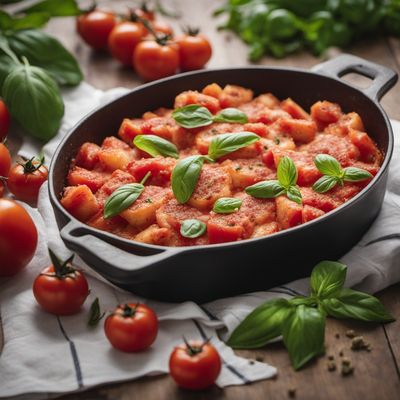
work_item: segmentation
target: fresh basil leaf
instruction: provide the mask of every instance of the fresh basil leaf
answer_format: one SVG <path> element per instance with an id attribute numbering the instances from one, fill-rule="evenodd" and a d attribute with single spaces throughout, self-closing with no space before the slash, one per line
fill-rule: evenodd
<path id="1" fill-rule="evenodd" d="M 205 126 L 212 124 L 213 120 L 213 116 L 209 110 L 205 107 L 196 104 L 192 104 L 177 109 L 173 111 L 172 116 L 177 123 L 181 126 L 188 129 L 193 128 Z"/>
<path id="2" fill-rule="evenodd" d="M 213 210 L 216 213 L 225 214 L 229 214 L 235 212 L 239 210 L 242 204 L 242 200 L 238 198 L 220 198 L 214 203 Z"/>
<path id="3" fill-rule="evenodd" d="M 338 262 L 328 261 L 322 261 L 313 268 L 313 270 L 311 274 L 310 283 L 312 294 L 320 299 L 325 298 L 332 296 L 336 293 L 341 290 L 344 284 L 346 276 L 347 271 L 347 267 L 345 265 Z"/>
<path id="4" fill-rule="evenodd" d="M 99 300 L 98 296 L 93 302 L 91 305 L 89 313 L 88 326 L 93 327 L 97 325 L 105 315 L 105 312 L 102 313 L 100 307 Z"/>
<path id="5" fill-rule="evenodd" d="M 290 157 L 284 156 L 286 157 L 281 158 L 278 164 L 277 173 L 277 177 L 280 184 L 287 189 L 288 187 L 296 184 L 298 175 L 297 169 L 293 161 Z"/>
<path id="6" fill-rule="evenodd" d="M 211 141 L 208 152 L 208 156 L 215 160 L 225 155 L 252 144 L 260 140 L 260 137 L 256 134 L 251 132 L 247 132 L 243 132 L 233 133 L 220 134 L 214 137 Z"/>
<path id="7" fill-rule="evenodd" d="M 302 196 L 300 191 L 298 187 L 296 186 L 289 186 L 286 193 L 287 197 L 292 201 L 296 202 L 298 204 L 302 204 Z"/>
<path id="8" fill-rule="evenodd" d="M 256 198 L 274 198 L 279 196 L 285 193 L 286 189 L 282 187 L 282 185 L 276 180 L 270 180 L 266 181 L 262 181 L 250 186 L 246 187 L 245 190 L 246 193 Z"/>
<path id="9" fill-rule="evenodd" d="M 121 186 L 117 189 L 110 195 L 105 203 L 104 208 L 104 218 L 110 218 L 115 216 L 119 214 L 133 204 L 139 197 L 145 189 L 144 185 L 140 183 L 132 183 Z"/>
<path id="10" fill-rule="evenodd" d="M 227 342 L 228 345 L 234 348 L 252 349 L 261 347 L 282 334 L 282 326 L 284 322 L 295 308 L 285 299 L 274 299 L 268 301 L 254 309 L 239 325 L 233 332 Z"/>
<path id="11" fill-rule="evenodd" d="M 187 202 L 190 198 L 197 184 L 198 178 L 199 178 L 204 161 L 204 156 L 193 155 L 195 156 L 190 156 L 179 161 L 174 168 L 172 172 L 171 181 L 172 190 L 174 195 L 178 202 L 182 204 Z"/>
<path id="12" fill-rule="evenodd" d="M 18 56 L 25 56 L 28 60 L 30 64 L 40 67 L 47 71 L 58 84 L 63 85 L 76 85 L 81 82 L 83 76 L 78 64 L 74 57 L 63 46 L 59 41 L 39 30 L 23 30 L 13 32 L 7 37 L 11 50 L 15 52 Z"/>
<path id="13" fill-rule="evenodd" d="M 199 220 L 195 219 L 189 219 L 183 221 L 180 228 L 180 232 L 183 237 L 190 238 L 196 238 L 203 235 L 205 233 L 206 229 L 206 224 L 203 222 Z"/>
<path id="14" fill-rule="evenodd" d="M 342 172 L 343 172 L 340 164 L 335 158 L 327 154 L 319 154 L 315 157 L 314 162 L 315 164 L 318 169 L 322 174 L 336 177 L 341 178 L 342 176 Z"/>
<path id="15" fill-rule="evenodd" d="M 244 124 L 248 122 L 248 118 L 246 114 L 240 110 L 235 108 L 225 108 L 216 115 L 213 117 L 213 121 L 216 122 L 237 123 Z"/>
<path id="16" fill-rule="evenodd" d="M 298 296 L 296 296 L 289 300 L 289 302 L 290 304 L 295 306 L 302 305 L 311 306 L 315 306 L 318 304 L 316 299 L 312 297 Z"/>
<path id="17" fill-rule="evenodd" d="M 179 153 L 177 147 L 172 143 L 167 140 L 155 135 L 137 135 L 133 142 L 135 146 L 149 154 L 154 157 L 160 155 L 166 157 L 179 158 Z"/>
<path id="18" fill-rule="evenodd" d="M 17 67 L 8 75 L 4 82 L 2 90 L 2 95 L 10 113 L 26 131 L 36 138 L 47 141 L 57 134 L 64 112 L 64 106 L 58 86 L 48 74 L 40 68 L 25 64 Z"/>
<path id="19" fill-rule="evenodd" d="M 11 23 L 7 29 L 12 30 L 22 30 L 27 29 L 40 28 L 46 25 L 50 18 L 49 14 L 42 12 L 35 12 L 37 13 L 28 14 L 21 17 L 13 17 Z"/>
<path id="20" fill-rule="evenodd" d="M 47 13 L 50 17 L 74 16 L 79 15 L 81 12 L 76 0 L 43 0 L 29 7 L 22 9 L 21 12 L 28 14 L 39 12 L 43 12 Z"/>
<path id="21" fill-rule="evenodd" d="M 343 178 L 345 181 L 354 182 L 362 181 L 368 179 L 372 179 L 373 175 L 367 171 L 359 168 L 353 167 L 348 167 L 343 169 L 344 173 Z"/>
<path id="22" fill-rule="evenodd" d="M 10 28 L 12 25 L 13 17 L 9 14 L 6 12 L 2 10 L 0 10 L 0 28 L 1 30 L 5 30 L 10 29 Z"/>
<path id="23" fill-rule="evenodd" d="M 292 365 L 296 371 L 313 358 L 323 353 L 324 349 L 325 315 L 319 309 L 303 305 L 299 305 L 289 316 L 284 322 L 282 331 L 284 344 L 288 350 Z"/>
<path id="24" fill-rule="evenodd" d="M 324 193 L 332 189 L 340 181 L 339 178 L 332 176 L 324 175 L 315 182 L 312 187 L 313 190 L 318 193 Z"/>
<path id="25" fill-rule="evenodd" d="M 393 316 L 386 310 L 382 304 L 376 297 L 350 289 L 344 288 L 335 297 L 327 298 L 322 301 L 322 306 L 329 316 L 340 318 L 348 318 L 370 322 L 389 322 L 395 320 Z"/>
<path id="26" fill-rule="evenodd" d="M 16 61 L 8 56 L 8 55 L 0 53 L 0 94 L 1 96 L 2 87 L 5 80 L 7 76 L 11 73 L 13 69 L 17 68 L 20 64 Z"/>

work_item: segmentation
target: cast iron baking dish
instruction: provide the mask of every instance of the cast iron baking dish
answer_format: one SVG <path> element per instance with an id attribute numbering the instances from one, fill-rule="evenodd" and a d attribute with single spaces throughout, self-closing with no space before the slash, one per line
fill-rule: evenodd
<path id="1" fill-rule="evenodd" d="M 167 301 L 179 301 L 190 300 L 201 302 L 241 293 L 266 289 L 308 275 L 315 264 L 322 259 L 336 260 L 357 243 L 379 213 L 385 192 L 389 164 L 393 148 L 393 135 L 389 121 L 378 100 L 395 84 L 397 77 L 395 72 L 387 68 L 350 55 L 342 55 L 330 61 L 317 65 L 311 72 L 306 70 L 262 67 L 249 67 L 199 71 L 183 74 L 141 86 L 91 113 L 78 123 L 66 136 L 58 148 L 52 161 L 49 182 L 50 197 L 63 240 L 68 248 L 75 252 L 93 269 L 115 285 L 146 297 Z M 175 96 L 186 89 L 199 90 L 213 81 L 221 85 L 236 84 L 253 89 L 256 94 L 270 92 L 282 99 L 290 97 L 307 109 L 317 100 L 327 100 L 339 103 L 345 112 L 355 111 L 361 115 L 368 133 L 376 142 L 385 155 L 380 171 L 370 184 L 354 198 L 324 217 L 290 229 L 265 237 L 224 244 L 173 248 L 137 243 L 90 227 L 78 221 L 61 206 L 60 199 L 71 160 L 81 145 L 88 141 L 100 144 L 105 137 L 116 134 L 123 117 L 139 117 L 146 111 L 163 106 L 172 106 Z M 364 90 L 358 89 L 339 79 L 350 71 L 372 78 L 370 86 Z"/>

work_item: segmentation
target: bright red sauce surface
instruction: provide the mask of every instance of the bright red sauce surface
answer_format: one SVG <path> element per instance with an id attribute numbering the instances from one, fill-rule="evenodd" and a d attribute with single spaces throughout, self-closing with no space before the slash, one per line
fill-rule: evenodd
<path id="1" fill-rule="evenodd" d="M 102 144 L 84 143 L 72 163 L 61 202 L 73 216 L 91 226 L 136 241 L 166 246 L 181 246 L 220 243 L 265 236 L 319 218 L 355 196 L 369 181 L 339 185 L 324 194 L 317 193 L 310 188 L 321 175 L 313 161 L 317 154 L 326 153 L 336 158 L 343 167 L 352 166 L 364 169 L 375 175 L 378 171 L 383 156 L 365 130 L 361 117 L 355 112 L 343 113 L 339 105 L 324 101 L 317 102 L 307 111 L 290 99 L 281 101 L 269 93 L 253 97 L 253 91 L 229 84 L 223 88 L 211 83 L 200 92 L 192 91 L 183 92 L 176 97 L 174 108 L 195 104 L 205 106 L 214 114 L 223 108 L 234 107 L 246 112 L 249 122 L 245 124 L 217 123 L 202 128 L 186 129 L 179 126 L 171 116 L 172 109 L 162 108 L 145 114 L 140 118 L 123 120 L 117 137 L 107 137 Z M 172 170 L 178 160 L 159 156 L 154 158 L 133 146 L 133 140 L 136 135 L 153 134 L 173 142 L 179 149 L 181 158 L 196 154 L 207 154 L 209 143 L 216 134 L 251 131 L 262 137 L 259 141 L 219 159 L 215 164 L 204 164 L 193 195 L 186 204 L 179 204 L 172 193 L 170 180 Z M 292 157 L 298 171 L 298 183 L 302 196 L 302 204 L 298 204 L 283 196 L 272 199 L 257 199 L 245 193 L 243 189 L 257 182 L 276 178 L 276 168 L 282 156 Z M 139 182 L 150 171 L 151 175 L 142 194 L 130 207 L 115 217 L 107 219 L 103 217 L 104 203 L 114 190 L 127 183 Z M 195 239 L 184 238 L 180 233 L 181 222 L 187 219 L 198 219 L 207 225 L 206 233 Z M 212 211 L 213 203 L 221 197 L 237 197 L 243 200 L 241 209 L 231 214 L 217 214 Z"/>

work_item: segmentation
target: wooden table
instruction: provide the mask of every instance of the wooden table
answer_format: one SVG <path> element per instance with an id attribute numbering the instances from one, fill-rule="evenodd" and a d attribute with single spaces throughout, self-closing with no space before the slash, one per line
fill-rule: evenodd
<path id="1" fill-rule="evenodd" d="M 359 323 L 328 319 L 326 331 L 326 355 L 297 373 L 291 368 L 287 353 L 282 344 L 274 344 L 257 351 L 238 351 L 239 355 L 252 359 L 262 359 L 277 367 L 279 372 L 276 379 L 267 380 L 244 386 L 227 388 L 223 390 L 216 388 L 200 393 L 192 393 L 178 389 L 169 376 L 146 378 L 130 382 L 93 389 L 81 394 L 64 395 L 63 400 L 102 400 L 111 399 L 115 400 L 228 399 L 288 399 L 288 389 L 296 389 L 296 398 L 310 400 L 323 398 L 327 400 L 346 399 L 400 399 L 400 285 L 399 283 L 378 294 L 383 303 L 398 320 L 392 324 L 382 325 Z M 79 38 L 75 32 L 74 19 L 66 18 L 51 21 L 46 30 L 58 37 L 75 55 L 81 65 L 87 81 L 99 89 L 108 89 L 116 86 L 135 87 L 141 83 L 132 70 L 121 67 L 106 54 L 93 53 Z M 168 8 L 176 9 L 183 13 L 181 20 L 168 20 L 178 30 L 183 23 L 189 23 L 200 26 L 213 42 L 214 55 L 208 67 L 240 66 L 247 64 L 246 55 L 247 49 L 243 43 L 230 33 L 216 31 L 218 20 L 211 18 L 211 12 L 222 2 L 213 0 L 171 0 L 162 2 Z M 360 43 L 348 50 L 348 52 L 385 65 L 400 72 L 400 40 L 392 38 L 377 38 L 371 41 Z M 307 53 L 301 53 L 279 60 L 266 57 L 260 63 L 267 65 L 309 67 L 321 61 Z M 332 354 L 339 363 L 341 351 L 351 358 L 356 370 L 352 376 L 342 377 L 339 371 L 331 372 L 327 371 L 328 355 Z M 400 119 L 400 91 L 399 84 L 381 101 L 390 117 Z M 344 335 L 348 329 L 353 329 L 358 333 L 363 335 L 372 346 L 372 352 L 354 352 L 350 350 L 351 340 Z M 365 85 L 366 80 L 351 74 L 345 78 L 356 84 Z M 125 1 L 107 1 L 114 8 L 124 9 Z M 335 55 L 340 50 L 330 50 L 329 56 Z"/>

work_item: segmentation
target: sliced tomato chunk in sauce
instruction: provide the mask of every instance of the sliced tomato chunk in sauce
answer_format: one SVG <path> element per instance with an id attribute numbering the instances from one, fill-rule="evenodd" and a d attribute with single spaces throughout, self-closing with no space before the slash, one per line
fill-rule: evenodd
<path id="1" fill-rule="evenodd" d="M 102 171 L 93 170 L 89 170 L 76 166 L 70 170 L 67 178 L 68 184 L 71 186 L 85 185 L 89 187 L 92 192 L 96 192 L 107 180 L 110 176 L 110 173 Z"/>
<path id="2" fill-rule="evenodd" d="M 254 229 L 254 225 L 246 215 L 237 212 L 230 214 L 216 214 L 211 216 L 207 223 L 207 230 L 210 243 L 222 243 L 235 241 L 245 239 L 250 237 Z"/>
<path id="3" fill-rule="evenodd" d="M 95 214 L 97 213 L 100 207 L 98 203 L 96 198 L 88 186 L 84 185 L 74 186 L 65 188 L 62 199 L 61 198 L 61 203 L 65 208 L 68 211 L 76 218 L 81 221 L 86 221 Z"/>

